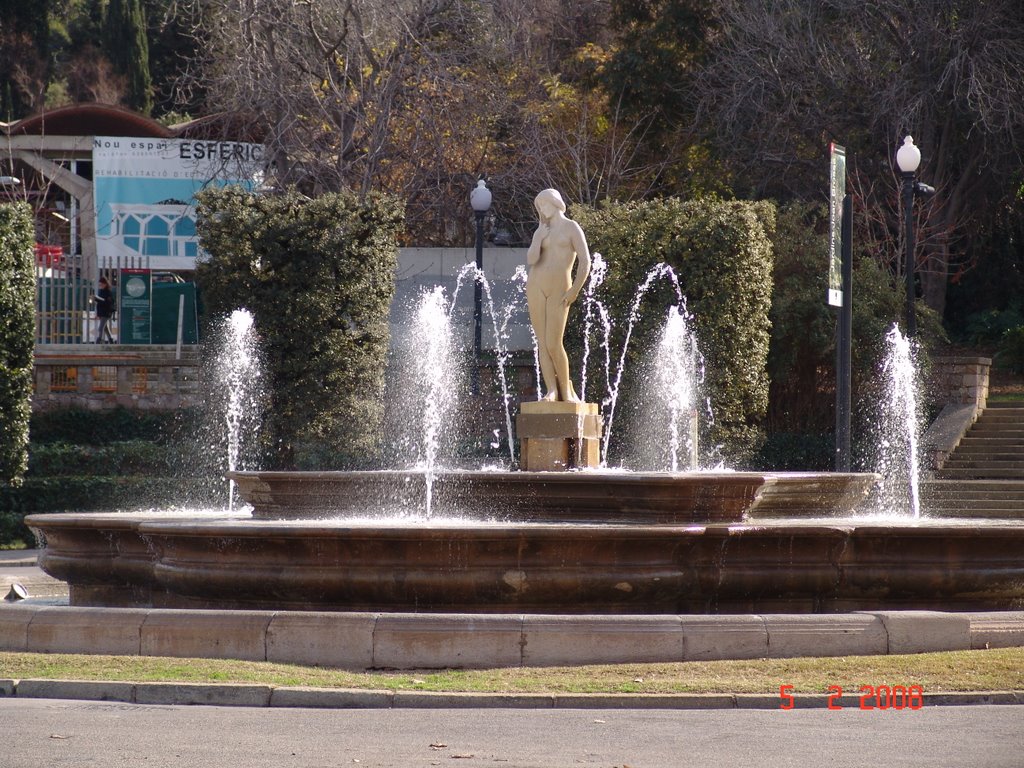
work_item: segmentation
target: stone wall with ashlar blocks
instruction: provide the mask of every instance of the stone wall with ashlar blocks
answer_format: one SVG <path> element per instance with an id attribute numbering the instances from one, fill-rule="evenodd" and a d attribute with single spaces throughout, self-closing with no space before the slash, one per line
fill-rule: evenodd
<path id="1" fill-rule="evenodd" d="M 170 410 L 198 405 L 201 400 L 200 385 L 200 349 L 196 346 L 182 346 L 179 358 L 176 346 L 82 345 L 47 345 L 36 349 L 34 371 L 32 409 L 38 412 L 72 407 L 93 410 L 102 410 L 123 407 L 142 410 Z"/>
<path id="2" fill-rule="evenodd" d="M 979 410 L 985 406 L 989 392 L 989 380 L 992 361 L 989 357 L 935 357 L 932 362 L 932 384 L 935 400 L 941 404 L 955 403 L 976 405 Z"/>

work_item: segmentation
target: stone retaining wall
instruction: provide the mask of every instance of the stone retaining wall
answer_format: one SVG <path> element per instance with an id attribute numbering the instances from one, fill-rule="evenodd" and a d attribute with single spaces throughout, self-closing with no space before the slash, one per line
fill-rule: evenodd
<path id="1" fill-rule="evenodd" d="M 932 389 L 936 401 L 942 404 L 974 404 L 977 410 L 984 408 L 988 397 L 990 372 L 992 362 L 991 358 L 962 356 L 964 357 L 937 357 L 932 360 L 933 365 L 931 379 Z"/>
<path id="2" fill-rule="evenodd" d="M 144 410 L 170 410 L 198 405 L 200 401 L 200 348 L 196 346 L 182 347 L 179 358 L 176 346 L 83 345 L 47 345 L 36 349 L 34 370 L 32 408 L 37 412 L 75 407 L 92 410 L 101 410 L 122 407 Z"/>

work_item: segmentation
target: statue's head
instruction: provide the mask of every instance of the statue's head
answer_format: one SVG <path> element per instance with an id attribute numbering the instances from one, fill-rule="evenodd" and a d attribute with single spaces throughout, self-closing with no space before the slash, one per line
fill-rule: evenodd
<path id="1" fill-rule="evenodd" d="M 553 214 L 555 210 L 565 213 L 567 208 L 565 203 L 559 192 L 554 189 L 545 189 L 536 196 L 534 203 L 536 209 L 541 218 L 546 218 Z"/>

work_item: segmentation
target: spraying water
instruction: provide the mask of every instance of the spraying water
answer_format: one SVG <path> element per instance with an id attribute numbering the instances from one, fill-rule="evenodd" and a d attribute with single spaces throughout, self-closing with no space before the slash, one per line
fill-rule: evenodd
<path id="1" fill-rule="evenodd" d="M 241 470 L 240 459 L 242 446 L 255 444 L 255 436 L 259 429 L 257 403 L 262 391 L 262 374 L 252 316 L 248 310 L 240 309 L 233 312 L 225 321 L 222 338 L 216 358 L 215 377 L 219 390 L 225 395 L 224 414 L 226 432 L 227 464 L 229 471 Z M 228 511 L 233 511 L 235 492 L 234 481 L 229 481 Z"/>
<path id="2" fill-rule="evenodd" d="M 690 319 L 683 308 L 675 306 L 670 309 L 658 343 L 644 366 L 646 373 L 637 411 L 638 418 L 632 427 L 645 439 L 633 441 L 641 449 L 641 466 L 672 471 L 698 469 L 697 462 L 696 425 L 699 395 L 698 388 L 703 376 L 702 359 L 697 348 L 696 339 L 690 327 Z"/>
<path id="3" fill-rule="evenodd" d="M 439 286 L 422 294 L 416 308 L 411 330 L 411 381 L 407 382 L 411 387 L 412 402 L 408 404 L 408 417 L 414 419 L 419 415 L 420 450 L 420 466 L 425 470 L 426 488 L 426 516 L 431 517 L 433 504 L 433 481 L 447 425 L 450 425 L 458 404 L 458 387 L 452 383 L 459 378 L 453 378 L 459 367 L 446 299 L 443 288 Z"/>
<path id="4" fill-rule="evenodd" d="M 607 274 L 607 263 L 599 253 L 594 253 L 592 259 L 592 266 L 584 297 L 584 330 L 583 339 L 584 347 L 581 373 L 580 398 L 586 401 L 588 365 L 590 355 L 592 327 L 595 316 L 601 321 L 602 337 L 602 346 L 605 352 L 604 359 L 605 378 L 610 381 L 610 339 L 612 324 L 609 314 L 603 303 L 596 298 L 595 294 L 603 283 Z M 539 360 L 538 362 L 538 382 L 539 380 Z M 538 393 L 540 388 L 538 383 Z"/>
<path id="5" fill-rule="evenodd" d="M 880 511 L 908 515 L 915 519 L 920 517 L 919 485 L 920 481 L 919 448 L 921 425 L 917 394 L 919 390 L 914 344 L 894 325 L 886 336 L 886 350 L 881 369 L 884 386 L 884 392 L 876 426 L 878 433 L 875 471 L 883 477 L 879 494 Z"/>
<path id="6" fill-rule="evenodd" d="M 659 263 L 650 270 L 634 295 L 627 321 L 627 328 L 613 382 L 609 377 L 608 395 L 602 403 L 606 408 L 605 424 L 602 451 L 602 464 L 607 463 L 608 445 L 611 437 L 614 418 L 629 346 L 635 324 L 640 318 L 642 301 L 656 279 L 669 279 L 675 290 L 678 306 L 683 306 L 684 300 L 677 276 L 668 264 Z"/>
<path id="7" fill-rule="evenodd" d="M 501 313 L 497 312 L 490 285 L 484 272 L 471 263 L 461 268 L 457 276 L 456 287 L 453 294 L 450 313 L 456 305 L 458 294 L 466 278 L 471 276 L 473 280 L 480 283 L 491 321 L 493 342 L 497 365 L 497 373 L 501 391 L 506 427 L 507 444 L 510 462 L 515 463 L 515 454 L 511 410 L 512 397 L 509 391 L 506 372 L 507 362 L 509 357 L 508 342 L 508 325 L 516 307 L 512 305 L 504 307 Z M 525 266 L 520 272 L 518 268 L 513 276 L 513 281 L 520 281 L 525 287 Z"/>

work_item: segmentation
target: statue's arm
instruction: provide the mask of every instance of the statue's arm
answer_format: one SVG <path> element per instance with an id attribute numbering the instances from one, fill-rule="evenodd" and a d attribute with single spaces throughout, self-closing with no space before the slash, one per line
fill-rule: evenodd
<path id="1" fill-rule="evenodd" d="M 575 301 L 585 284 L 590 272 L 591 264 L 591 257 L 585 236 L 580 226 L 573 221 L 572 241 L 578 263 L 575 278 L 571 287 L 565 296 L 564 302 L 568 305 Z"/>
<path id="2" fill-rule="evenodd" d="M 527 265 L 531 266 L 537 263 L 541 257 L 542 243 L 548 232 L 548 227 L 542 223 L 535 232 L 527 254 Z"/>

